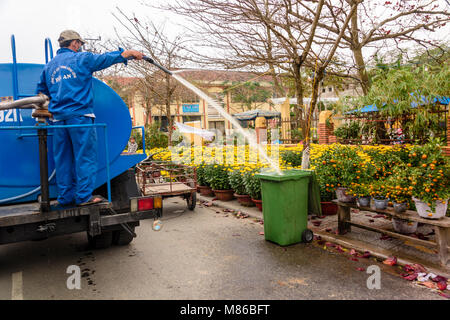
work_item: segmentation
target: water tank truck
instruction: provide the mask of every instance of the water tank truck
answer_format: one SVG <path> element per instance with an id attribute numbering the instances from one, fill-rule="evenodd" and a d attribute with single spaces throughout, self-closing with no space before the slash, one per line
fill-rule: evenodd
<path id="1" fill-rule="evenodd" d="M 98 248 L 106 247 L 112 244 L 124 245 L 130 243 L 136 235 L 135 230 L 140 220 L 162 217 L 162 198 L 157 196 L 143 197 L 137 185 L 133 167 L 147 158 L 145 151 L 145 135 L 143 134 L 143 154 L 131 154 L 123 153 L 129 139 L 132 129 L 143 131 L 143 127 L 133 127 L 129 111 L 125 103 L 109 86 L 97 79 L 93 80 L 95 124 L 98 138 L 98 169 L 96 173 L 96 190 L 94 194 L 103 196 L 106 200 L 99 204 L 80 207 L 75 206 L 62 209 L 53 205 L 51 201 L 57 197 L 52 149 L 52 134 L 62 126 L 49 124 L 48 99 L 45 95 L 35 96 L 36 85 L 45 64 L 18 63 L 16 57 L 15 38 L 11 35 L 12 63 L 0 64 L 0 144 L 3 148 L 0 152 L 0 244 L 31 240 L 39 240 L 59 235 L 87 231 L 89 243 Z M 51 41 L 47 38 L 45 42 L 45 63 L 54 57 Z"/>

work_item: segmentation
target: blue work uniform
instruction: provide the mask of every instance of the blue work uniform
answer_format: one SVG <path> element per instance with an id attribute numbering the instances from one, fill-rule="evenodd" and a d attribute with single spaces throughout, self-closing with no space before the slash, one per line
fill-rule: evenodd
<path id="1" fill-rule="evenodd" d="M 126 59 L 121 56 L 122 50 L 101 54 L 95 54 L 88 52 L 76 52 L 68 48 L 62 48 L 57 51 L 57 55 L 45 66 L 38 83 L 36 93 L 42 93 L 50 97 L 49 110 L 53 115 L 54 125 L 78 125 L 93 124 L 95 120 L 93 104 L 92 76 L 93 72 L 99 71 L 117 63 L 127 63 Z M 53 129 L 53 150 L 58 191 L 58 202 L 63 205 L 72 203 L 79 204 L 87 201 L 91 198 L 95 182 L 97 167 L 97 135 L 95 127 L 74 128 Z"/>

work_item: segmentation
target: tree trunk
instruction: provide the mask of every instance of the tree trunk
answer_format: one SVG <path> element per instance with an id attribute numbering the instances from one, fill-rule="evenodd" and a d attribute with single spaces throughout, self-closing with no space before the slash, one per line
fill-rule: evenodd
<path id="1" fill-rule="evenodd" d="M 166 74 L 166 114 L 168 121 L 168 145 L 172 147 L 172 131 L 173 123 L 171 115 L 171 99 L 170 80 L 170 76 Z"/>
<path id="2" fill-rule="evenodd" d="M 365 62 L 362 53 L 362 49 L 359 45 L 359 47 L 353 48 L 352 49 L 353 54 L 358 70 L 359 77 L 361 82 L 361 86 L 363 91 L 363 93 L 365 96 L 368 92 L 370 88 L 370 81 L 367 74 Z"/>
<path id="3" fill-rule="evenodd" d="M 311 143 L 310 132 L 310 126 L 311 116 L 314 112 L 316 107 L 319 93 L 319 89 L 320 83 L 323 78 L 323 70 L 319 69 L 317 73 L 314 74 L 315 79 L 313 80 L 312 95 L 311 99 L 310 106 L 306 108 L 305 123 L 305 138 L 303 144 L 302 165 L 302 169 L 310 169 L 310 147 Z"/>

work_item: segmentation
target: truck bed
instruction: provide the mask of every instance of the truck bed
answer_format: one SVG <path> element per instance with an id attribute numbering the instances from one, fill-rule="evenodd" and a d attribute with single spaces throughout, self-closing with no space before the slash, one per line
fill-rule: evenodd
<path id="1" fill-rule="evenodd" d="M 34 203 L 0 206 L 0 227 L 4 227 L 38 222 L 47 221 L 79 216 L 88 215 L 94 210 L 96 211 L 106 209 L 111 206 L 108 202 L 82 207 L 75 206 L 66 208 L 62 210 L 52 210 L 49 212 L 41 213 L 39 210 L 39 202 L 34 202 Z M 54 209 L 53 205 L 51 209 Z"/>

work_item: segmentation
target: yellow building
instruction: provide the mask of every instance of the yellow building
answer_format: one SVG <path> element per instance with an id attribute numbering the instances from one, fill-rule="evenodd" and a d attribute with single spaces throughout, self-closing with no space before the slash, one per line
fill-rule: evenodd
<path id="1" fill-rule="evenodd" d="M 219 103 L 226 112 L 231 115 L 253 109 L 258 109 L 274 111 L 280 111 L 280 106 L 275 107 L 271 100 L 273 96 L 273 86 L 271 77 L 247 72 L 212 70 L 189 70 L 178 73 L 184 78 L 194 84 Z M 170 112 L 174 121 L 183 123 L 196 121 L 200 123 L 202 129 L 217 129 L 224 133 L 226 129 L 231 129 L 231 123 L 223 118 L 208 102 L 189 92 L 185 92 L 171 103 Z M 162 124 L 162 130 L 166 130 L 168 121 L 165 106 L 157 105 L 152 105 L 146 108 L 143 93 L 132 85 L 140 79 L 136 78 L 116 78 L 112 80 L 124 91 L 124 87 L 128 88 L 126 97 L 123 97 L 129 108 L 134 126 L 142 126 L 160 120 Z M 116 90 L 110 81 L 106 81 Z"/>

